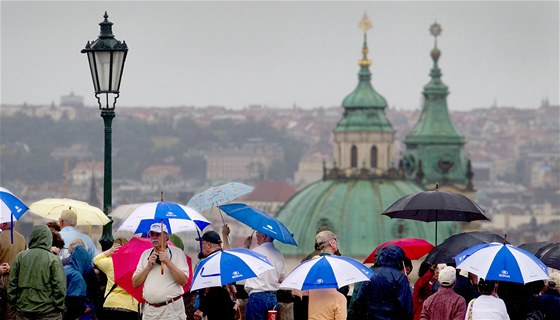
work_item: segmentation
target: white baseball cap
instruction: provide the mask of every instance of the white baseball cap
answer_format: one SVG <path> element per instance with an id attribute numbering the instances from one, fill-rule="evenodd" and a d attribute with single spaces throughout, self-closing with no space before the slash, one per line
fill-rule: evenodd
<path id="1" fill-rule="evenodd" d="M 449 266 L 444 267 L 439 273 L 438 280 L 441 285 L 445 287 L 451 286 L 456 280 L 456 268 Z"/>
<path id="2" fill-rule="evenodd" d="M 151 232 L 162 233 L 162 228 L 164 233 L 170 234 L 169 233 L 166 225 L 162 223 L 156 223 L 152 224 L 149 231 Z"/>

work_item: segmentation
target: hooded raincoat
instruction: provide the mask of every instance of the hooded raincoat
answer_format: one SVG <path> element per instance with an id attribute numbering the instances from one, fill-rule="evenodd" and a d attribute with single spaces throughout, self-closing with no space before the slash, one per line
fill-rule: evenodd
<path id="1" fill-rule="evenodd" d="M 396 246 L 388 246 L 381 249 L 372 270 L 376 273 L 371 277 L 369 282 L 362 283 L 351 306 L 353 319 L 401 319 L 403 320 L 412 319 L 412 296 L 409 283 L 406 275 L 402 272 L 404 259 L 405 254 L 403 250 Z"/>
<path id="2" fill-rule="evenodd" d="M 50 229 L 45 225 L 38 225 L 34 227 L 30 237 L 29 245 L 29 249 L 18 254 L 11 269 L 8 290 L 8 299 L 9 303 L 15 306 L 17 311 L 30 316 L 38 316 L 48 314 L 55 312 L 62 312 L 66 309 L 64 303 L 66 292 L 66 279 L 61 261 L 51 252 L 52 236 Z"/>

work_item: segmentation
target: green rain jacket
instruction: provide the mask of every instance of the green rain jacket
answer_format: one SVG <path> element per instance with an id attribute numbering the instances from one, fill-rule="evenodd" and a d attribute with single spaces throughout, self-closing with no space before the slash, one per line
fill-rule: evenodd
<path id="1" fill-rule="evenodd" d="M 52 234 L 49 228 L 45 225 L 36 225 L 33 229 L 29 243 L 29 249 L 18 254 L 11 268 L 7 293 L 8 302 L 16 307 L 17 311 L 29 315 L 43 315 L 55 312 L 65 312 L 66 279 L 63 267 L 59 258 L 51 252 L 52 238 Z"/>

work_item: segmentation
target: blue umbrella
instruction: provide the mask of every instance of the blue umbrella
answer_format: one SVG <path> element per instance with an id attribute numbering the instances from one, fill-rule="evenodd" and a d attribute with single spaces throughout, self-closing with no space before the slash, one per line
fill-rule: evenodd
<path id="1" fill-rule="evenodd" d="M 455 257 L 456 265 L 457 269 L 465 270 L 474 274 L 482 279 L 521 283 L 526 283 L 539 280 L 543 280 L 548 278 L 548 273 L 546 265 L 535 256 L 527 251 L 508 244 L 498 243 L 485 243 L 476 245 L 462 252 Z"/>
<path id="2" fill-rule="evenodd" d="M 11 228 L 13 228 L 13 223 L 14 219 L 17 220 L 28 210 L 28 207 L 19 199 L 8 190 L 4 188 L 0 187 L 0 223 L 11 222 Z M 13 231 L 11 234 L 11 243 L 13 243 Z"/>
<path id="3" fill-rule="evenodd" d="M 251 250 L 238 248 L 227 250 L 218 250 L 206 258 L 200 261 L 196 268 L 190 290 L 191 291 L 203 288 L 221 286 L 242 280 L 259 276 L 263 272 L 274 269 L 266 257 Z"/>
<path id="4" fill-rule="evenodd" d="M 257 231 L 267 235 L 283 243 L 297 246 L 297 243 L 293 237 L 293 234 L 287 229 L 285 225 L 275 218 L 264 212 L 245 204 L 237 203 L 228 204 L 219 206 L 219 209 L 226 213 L 228 215 L 250 227 Z"/>
<path id="5" fill-rule="evenodd" d="M 367 281 L 376 273 L 366 266 L 351 258 L 342 256 L 324 255 L 320 257 L 305 261 L 294 269 L 283 281 L 279 288 L 289 289 L 306 290 L 332 288 L 339 288 L 352 283 Z"/>

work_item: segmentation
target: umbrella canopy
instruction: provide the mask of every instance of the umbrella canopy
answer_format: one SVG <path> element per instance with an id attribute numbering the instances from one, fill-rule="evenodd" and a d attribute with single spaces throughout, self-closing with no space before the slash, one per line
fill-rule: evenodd
<path id="1" fill-rule="evenodd" d="M 506 282 L 526 283 L 535 281 L 548 279 L 548 274 L 546 265 L 535 256 L 529 252 L 518 248 L 509 244 L 497 243 L 491 243 L 487 244 L 478 244 L 462 252 L 454 258 L 458 269 L 465 270 L 487 280 L 505 281 Z"/>
<path id="2" fill-rule="evenodd" d="M 199 262 L 194 273 L 194 278 L 190 289 L 191 291 L 203 288 L 221 286 L 242 280 L 259 276 L 263 272 L 274 269 L 266 257 L 251 250 L 238 248 L 227 250 L 219 250 Z"/>
<path id="3" fill-rule="evenodd" d="M 267 235 L 281 242 L 288 244 L 297 246 L 297 243 L 293 237 L 293 234 L 288 230 L 284 224 L 275 218 L 264 212 L 245 204 L 237 203 L 218 206 L 220 209 L 228 215 L 250 227 L 257 231 Z"/>
<path id="4" fill-rule="evenodd" d="M 388 245 L 395 245 L 403 249 L 405 253 L 406 257 L 412 260 L 417 260 L 431 251 L 435 247 L 430 243 L 424 239 L 414 238 L 404 238 L 400 239 L 397 239 L 386 242 L 376 247 L 369 256 L 365 259 L 363 263 L 375 263 L 375 256 L 378 250 Z"/>
<path id="5" fill-rule="evenodd" d="M 153 247 L 149 239 L 143 238 L 132 237 L 128 242 L 119 248 L 112 256 L 114 268 L 114 278 L 115 282 L 129 293 L 137 300 L 141 303 L 145 302 L 142 295 L 143 289 L 143 284 L 136 289 L 132 284 L 132 277 L 135 271 L 140 258 L 144 251 Z M 186 293 L 193 279 L 192 268 L 192 263 L 191 258 L 187 255 L 187 260 L 189 268 L 189 279 L 186 285 L 183 286 Z M 175 246 L 169 241 L 166 243 L 171 246 Z"/>
<path id="6" fill-rule="evenodd" d="M 29 210 L 38 215 L 51 220 L 58 220 L 63 211 L 69 209 L 75 211 L 77 215 L 77 221 L 76 225 L 105 225 L 111 220 L 104 214 L 102 210 L 96 207 L 89 205 L 87 202 L 64 198 L 47 198 L 33 203 L 30 205 Z"/>
<path id="7" fill-rule="evenodd" d="M 518 248 L 523 249 L 530 252 L 535 255 L 537 255 L 537 252 L 542 249 L 549 246 L 553 246 L 554 244 L 550 242 L 544 241 L 542 242 L 537 242 L 525 243 L 518 246 Z"/>
<path id="8" fill-rule="evenodd" d="M 475 231 L 476 232 L 470 232 L 462 233 L 449 237 L 440 244 L 433 248 L 427 256 L 425 262 L 432 264 L 445 263 L 454 263 L 454 257 L 463 251 L 475 245 L 479 244 L 495 242 L 504 243 L 508 243 L 505 239 L 496 234 L 492 233 Z"/>
<path id="9" fill-rule="evenodd" d="M 490 220 L 479 206 L 468 198 L 460 194 L 435 190 L 437 191 L 427 191 L 410 194 L 399 199 L 382 213 L 392 218 L 397 218 L 415 220 L 427 222 L 436 222 L 436 246 L 437 244 L 437 221 L 461 221 L 468 222 L 476 220 Z"/>
<path id="10" fill-rule="evenodd" d="M 159 222 L 163 222 L 168 227 L 169 233 L 174 233 L 182 231 L 197 230 L 202 230 L 211 223 L 199 213 L 193 209 L 186 206 L 171 202 L 160 201 L 158 202 L 146 203 L 141 205 L 131 212 L 129 216 L 118 229 L 120 231 L 131 231 L 135 233 L 143 233 L 148 231 L 152 223 Z M 182 221 L 172 221 L 174 220 L 184 220 Z"/>
<path id="11" fill-rule="evenodd" d="M 367 281 L 376 273 L 366 266 L 351 258 L 340 256 L 324 255 L 320 257 L 305 261 L 294 269 L 284 280 L 281 284 L 279 288 L 288 289 L 307 290 L 331 288 L 339 288 L 352 283 Z"/>
<path id="12" fill-rule="evenodd" d="M 537 252 L 536 256 L 547 266 L 555 269 L 560 270 L 560 243 L 555 243 L 548 246 L 542 248 Z"/>
<path id="13" fill-rule="evenodd" d="M 0 223 L 11 222 L 20 218 L 28 209 L 28 208 L 23 202 L 7 189 L 0 187 Z"/>
<path id="14" fill-rule="evenodd" d="M 212 207 L 221 205 L 236 199 L 251 192 L 254 188 L 245 184 L 237 182 L 232 182 L 210 188 L 201 193 L 197 194 L 191 198 L 187 204 L 187 206 L 201 212 Z"/>

